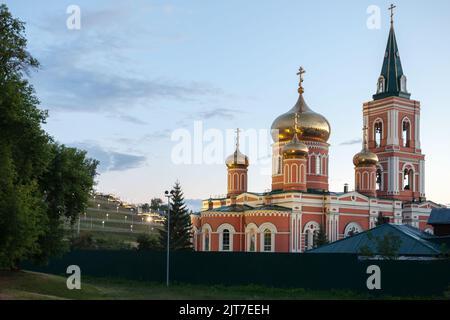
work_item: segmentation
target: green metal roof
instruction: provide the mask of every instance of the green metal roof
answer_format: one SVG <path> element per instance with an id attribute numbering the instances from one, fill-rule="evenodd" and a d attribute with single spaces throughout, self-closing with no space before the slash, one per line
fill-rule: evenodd
<path id="1" fill-rule="evenodd" d="M 428 224 L 432 225 L 441 224 L 450 224 L 450 208 L 432 208 L 430 216 L 428 220 Z"/>
<path id="2" fill-rule="evenodd" d="M 276 205 L 264 205 L 256 207 L 255 207 L 251 210 L 265 210 L 282 211 L 292 211 L 292 209 L 290 208 L 280 206 Z"/>
<path id="3" fill-rule="evenodd" d="M 382 99 L 388 97 L 395 96 L 402 97 L 408 99 L 410 98 L 410 94 L 406 92 L 401 92 L 400 82 L 400 78 L 404 75 L 397 43 L 394 28 L 392 23 L 389 34 L 389 35 L 380 76 L 383 76 L 385 80 L 385 87 L 383 92 L 373 95 L 373 99 L 376 100 Z"/>
<path id="4" fill-rule="evenodd" d="M 235 204 L 237 205 L 224 206 L 210 210 L 208 210 L 206 211 L 213 212 L 242 212 L 244 211 L 253 209 L 254 208 L 248 205 L 239 205 Z"/>
<path id="5" fill-rule="evenodd" d="M 382 225 L 347 238 L 307 251 L 309 253 L 348 253 L 359 254 L 361 249 L 366 245 L 375 255 L 379 253 L 374 238 L 381 238 L 390 233 L 399 237 L 401 243 L 398 254 L 401 256 L 435 256 L 441 254 L 441 246 L 445 239 L 424 232 L 418 229 L 408 225 L 387 224 Z"/>

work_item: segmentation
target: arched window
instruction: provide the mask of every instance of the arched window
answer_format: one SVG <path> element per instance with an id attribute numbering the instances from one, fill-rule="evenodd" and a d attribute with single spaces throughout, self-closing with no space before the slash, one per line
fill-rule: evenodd
<path id="1" fill-rule="evenodd" d="M 251 233 L 250 236 L 249 242 L 249 246 L 248 251 L 253 252 L 257 251 L 256 250 L 256 235 L 255 233 Z"/>
<path id="2" fill-rule="evenodd" d="M 204 234 L 204 251 L 210 251 L 210 234 L 209 230 L 206 230 Z"/>
<path id="3" fill-rule="evenodd" d="M 260 241 L 260 245 L 259 250 L 262 252 L 274 252 L 275 250 L 275 236 L 277 232 L 277 230 L 275 226 L 271 223 L 266 222 L 259 226 Z"/>
<path id="4" fill-rule="evenodd" d="M 413 190 L 413 182 L 414 174 L 413 170 L 409 168 L 405 168 L 404 170 L 403 185 L 403 190 Z"/>
<path id="5" fill-rule="evenodd" d="M 312 222 L 307 223 L 304 229 L 305 241 L 305 249 L 307 250 L 311 249 L 315 247 L 316 236 L 320 228 L 319 224 L 316 222 L 310 221 Z"/>
<path id="6" fill-rule="evenodd" d="M 233 251 L 233 235 L 235 231 L 234 227 L 230 224 L 226 223 L 224 223 L 217 228 L 217 232 L 219 235 L 219 251 Z"/>
<path id="7" fill-rule="evenodd" d="M 265 229 L 263 234 L 264 238 L 263 245 L 263 251 L 267 252 L 271 252 L 272 250 L 272 234 L 270 230 L 269 229 Z"/>
<path id="8" fill-rule="evenodd" d="M 403 120 L 402 127 L 402 133 L 403 147 L 410 147 L 410 128 L 411 126 L 409 121 L 407 118 Z"/>
<path id="9" fill-rule="evenodd" d="M 383 136 L 383 125 L 381 121 L 377 121 L 374 126 L 374 133 L 375 147 L 380 147 Z"/>
<path id="10" fill-rule="evenodd" d="M 400 79 L 400 90 L 401 92 L 405 92 L 406 94 L 407 90 L 407 79 L 405 75 L 402 75 Z"/>
<path id="11" fill-rule="evenodd" d="M 378 167 L 376 174 L 376 189 L 377 191 L 381 191 L 382 189 L 382 170 L 379 168 Z"/>
<path id="12" fill-rule="evenodd" d="M 249 223 L 251 224 L 247 225 L 245 230 L 246 236 L 246 241 L 247 245 L 246 246 L 246 250 L 249 252 L 256 252 L 256 242 L 257 226 L 253 223 Z"/>
<path id="13" fill-rule="evenodd" d="M 283 157 L 279 156 L 277 158 L 277 174 L 281 174 L 282 172 L 282 158 Z"/>
<path id="14" fill-rule="evenodd" d="M 344 231 L 344 236 L 346 237 L 350 237 L 357 234 L 361 232 L 362 230 L 361 226 L 358 223 L 352 222 L 348 224 L 347 225 Z"/>
<path id="15" fill-rule="evenodd" d="M 222 251 L 230 251 L 230 233 L 228 229 L 224 229 L 222 233 Z"/>
<path id="16" fill-rule="evenodd" d="M 316 156 L 315 167 L 315 173 L 316 175 L 320 175 L 321 173 L 321 160 L 320 155 L 318 155 Z"/>
<path id="17" fill-rule="evenodd" d="M 378 80 L 377 89 L 377 93 L 382 93 L 386 90 L 384 90 L 385 86 L 385 80 L 383 76 L 380 76 Z"/>

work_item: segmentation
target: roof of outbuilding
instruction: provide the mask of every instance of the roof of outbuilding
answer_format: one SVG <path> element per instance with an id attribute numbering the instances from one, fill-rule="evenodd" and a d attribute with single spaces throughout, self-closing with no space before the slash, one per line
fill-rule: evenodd
<path id="1" fill-rule="evenodd" d="M 359 254 L 362 248 L 367 246 L 375 255 L 379 254 L 375 239 L 381 238 L 390 233 L 399 237 L 401 244 L 397 255 L 404 256 L 435 256 L 441 254 L 442 237 L 438 237 L 424 232 L 408 225 L 384 224 L 374 228 L 344 239 L 307 251 L 309 253 L 348 253 Z"/>
<path id="2" fill-rule="evenodd" d="M 450 224 L 450 208 L 433 208 L 430 215 L 428 220 L 428 224 L 432 225 L 437 224 Z"/>
<path id="3" fill-rule="evenodd" d="M 244 211 L 253 209 L 254 208 L 248 205 L 242 205 L 234 204 L 236 205 L 225 206 L 219 207 L 211 210 L 207 210 L 207 211 L 214 212 L 242 212 Z"/>

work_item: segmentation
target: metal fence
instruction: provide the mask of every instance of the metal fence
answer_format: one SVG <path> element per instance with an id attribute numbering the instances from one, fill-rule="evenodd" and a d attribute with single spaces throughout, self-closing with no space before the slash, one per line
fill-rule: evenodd
<path id="1" fill-rule="evenodd" d="M 195 284 L 245 285 L 252 284 L 271 287 L 316 289 L 320 290 L 343 289 L 374 294 L 420 296 L 439 295 L 449 288 L 450 280 L 450 260 L 429 260 L 423 261 L 399 260 L 395 261 L 385 260 L 360 260 L 356 255 L 337 254 L 245 253 L 199 252 L 173 252 L 171 256 L 171 266 L 170 277 L 172 282 Z M 72 251 L 60 258 L 52 259 L 47 266 L 37 266 L 27 263 L 23 265 L 24 269 L 63 275 L 69 265 L 78 265 L 81 269 L 82 275 L 125 279 L 152 282 L 164 282 L 166 274 L 165 252 L 136 251 L 132 250 L 113 251 L 93 250 Z M 381 289 L 368 290 L 367 283 L 369 278 L 368 267 L 374 265 L 379 267 Z"/>

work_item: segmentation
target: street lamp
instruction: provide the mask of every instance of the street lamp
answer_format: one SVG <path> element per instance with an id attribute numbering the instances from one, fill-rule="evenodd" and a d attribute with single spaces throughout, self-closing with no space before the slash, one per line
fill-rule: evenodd
<path id="1" fill-rule="evenodd" d="M 165 197 L 167 197 L 167 202 L 168 206 L 167 211 L 167 247 L 166 266 L 166 285 L 168 288 L 169 284 L 169 267 L 170 263 L 169 259 L 170 253 L 170 197 L 174 195 L 174 190 L 171 190 L 170 192 L 166 190 L 165 193 Z"/>

